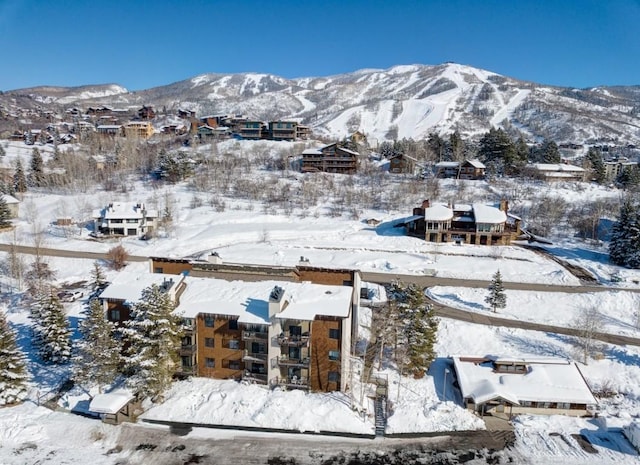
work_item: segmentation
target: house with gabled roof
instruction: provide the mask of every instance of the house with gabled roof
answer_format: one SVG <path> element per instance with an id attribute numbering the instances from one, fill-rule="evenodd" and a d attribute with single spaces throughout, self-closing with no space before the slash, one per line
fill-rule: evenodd
<path id="1" fill-rule="evenodd" d="M 113 202 L 104 208 L 95 210 L 92 215 L 94 220 L 94 233 L 109 236 L 140 236 L 150 235 L 154 232 L 157 226 L 158 213 L 154 210 L 148 210 L 144 203 L 118 202 Z"/>
<path id="2" fill-rule="evenodd" d="M 508 213 L 508 201 L 502 200 L 498 207 L 479 203 L 469 204 L 461 204 L 451 203 L 447 204 L 437 203 L 431 204 L 430 200 L 425 200 L 420 207 L 414 208 L 412 216 L 403 220 L 398 226 L 404 226 L 410 236 L 423 237 L 430 242 L 451 242 L 461 244 L 492 245 L 507 245 L 521 235 L 521 219 Z"/>
<path id="3" fill-rule="evenodd" d="M 354 174 L 357 170 L 359 157 L 358 153 L 336 143 L 333 143 L 322 147 L 303 150 L 302 157 L 302 172 L 320 172 L 350 174 Z"/>
<path id="4" fill-rule="evenodd" d="M 589 386 L 576 363 L 566 359 L 550 357 L 532 357 L 522 358 L 487 356 L 453 356 L 452 360 L 456 378 L 465 407 L 481 415 L 490 414 L 506 415 L 523 414 L 558 414 L 574 416 L 592 415 L 597 402 Z"/>

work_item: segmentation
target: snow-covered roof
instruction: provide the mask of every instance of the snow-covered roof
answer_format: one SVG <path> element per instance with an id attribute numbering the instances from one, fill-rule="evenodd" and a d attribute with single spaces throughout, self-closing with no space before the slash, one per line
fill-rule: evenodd
<path id="1" fill-rule="evenodd" d="M 285 292 L 283 299 L 288 302 L 277 317 L 285 319 L 312 320 L 318 315 L 341 317 L 348 317 L 350 312 L 353 288 L 348 286 L 319 285 L 308 282 L 296 283 L 291 282 L 265 281 L 256 282 L 232 281 L 208 278 L 185 277 L 186 288 L 180 297 L 180 303 L 175 311 L 183 317 L 193 318 L 202 313 L 236 316 L 240 323 L 253 324 L 269 324 L 269 297 L 274 287 L 281 286 Z"/>
<path id="2" fill-rule="evenodd" d="M 93 210 L 93 218 L 112 219 L 142 219 L 143 217 L 150 218 L 156 218 L 158 215 L 157 211 L 153 210 L 145 210 L 144 204 L 127 202 L 114 202 L 102 209 Z"/>
<path id="3" fill-rule="evenodd" d="M 96 127 L 99 129 L 119 129 L 123 126 L 119 125 L 100 125 Z"/>
<path id="4" fill-rule="evenodd" d="M 20 201 L 13 196 L 9 194 L 6 194 L 0 193 L 0 197 L 2 197 L 7 204 L 16 204 Z"/>
<path id="5" fill-rule="evenodd" d="M 168 282 L 169 290 L 175 290 L 184 277 L 182 276 L 148 273 L 139 273 L 122 271 L 116 275 L 112 281 L 102 292 L 99 297 L 102 299 L 113 299 L 122 300 L 128 303 L 135 303 L 139 301 L 143 290 L 154 284 L 161 286 Z"/>
<path id="6" fill-rule="evenodd" d="M 435 167 L 440 168 L 455 168 L 459 167 L 460 163 L 459 162 L 455 162 L 448 161 L 444 162 L 439 162 L 435 164 Z"/>
<path id="7" fill-rule="evenodd" d="M 134 398 L 133 394 L 127 388 L 117 388 L 108 393 L 98 394 L 90 401 L 89 410 L 91 412 L 107 414 L 115 414 Z"/>
<path id="8" fill-rule="evenodd" d="M 584 168 L 578 166 L 567 164 L 551 164 L 539 163 L 535 163 L 531 165 L 539 171 L 548 172 L 558 172 L 577 173 L 581 173 L 586 172 Z"/>
<path id="9" fill-rule="evenodd" d="M 445 221 L 449 220 L 453 218 L 453 210 L 445 206 L 440 204 L 436 204 L 424 210 L 424 217 L 426 221 Z"/>
<path id="10" fill-rule="evenodd" d="M 477 159 L 473 159 L 471 160 L 467 160 L 466 163 L 468 163 L 474 167 L 475 168 L 481 169 L 485 169 L 486 167 L 484 164 Z"/>
<path id="11" fill-rule="evenodd" d="M 505 212 L 495 207 L 490 206 L 482 204 L 473 204 L 473 210 L 475 218 L 476 223 L 491 224 L 498 224 L 506 222 L 507 217 Z"/>
<path id="12" fill-rule="evenodd" d="M 317 148 L 312 148 L 308 149 L 305 149 L 302 153 L 303 155 L 307 154 L 308 155 L 320 155 L 322 154 L 321 149 Z"/>
<path id="13" fill-rule="evenodd" d="M 566 359 L 543 357 L 520 359 L 511 359 L 491 357 L 463 357 L 455 356 L 453 359 L 458 381 L 463 397 L 473 399 L 477 403 L 483 403 L 496 398 L 502 398 L 514 404 L 520 404 L 525 401 L 530 402 L 552 402 L 586 404 L 596 404 L 597 402 L 575 363 Z M 495 371 L 495 363 L 526 365 L 525 373 L 499 371 Z"/>
<path id="14" fill-rule="evenodd" d="M 337 147 L 342 151 L 353 155 L 359 156 L 359 153 L 355 151 L 348 149 L 345 147 L 341 146 Z"/>

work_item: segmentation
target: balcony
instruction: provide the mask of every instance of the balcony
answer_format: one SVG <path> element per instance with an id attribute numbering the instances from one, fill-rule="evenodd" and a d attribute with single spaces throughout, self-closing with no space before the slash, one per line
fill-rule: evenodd
<path id="1" fill-rule="evenodd" d="M 271 387 L 283 387 L 291 389 L 302 389 L 309 390 L 309 383 L 307 377 L 298 377 L 294 376 L 292 377 L 276 377 L 271 379 L 270 383 Z"/>
<path id="2" fill-rule="evenodd" d="M 244 361 L 248 361 L 263 362 L 267 360 L 268 356 L 267 352 L 261 353 L 250 352 L 250 351 L 245 349 L 244 351 L 242 360 Z"/>
<path id="3" fill-rule="evenodd" d="M 178 369 L 178 373 L 179 373 L 183 375 L 191 375 L 195 373 L 195 366 L 182 366 Z"/>
<path id="4" fill-rule="evenodd" d="M 188 356 L 193 354 L 196 350 L 196 346 L 197 345 L 194 344 L 190 345 L 182 345 L 179 350 L 180 357 L 181 356 Z"/>
<path id="5" fill-rule="evenodd" d="M 301 335 L 292 335 L 288 333 L 282 333 L 276 338 L 274 338 L 280 346 L 304 347 L 308 346 L 309 338 L 309 333 L 304 333 Z"/>
<path id="6" fill-rule="evenodd" d="M 266 373 L 251 372 L 251 371 L 246 370 L 243 374 L 242 380 L 258 384 L 267 384 L 268 378 Z"/>
<path id="7" fill-rule="evenodd" d="M 242 335 L 242 339 L 245 340 L 266 340 L 268 337 L 268 333 L 266 332 L 246 331 L 243 331 Z"/>
<path id="8" fill-rule="evenodd" d="M 271 365 L 275 368 L 276 366 L 283 367 L 295 367 L 308 368 L 310 362 L 308 357 L 296 358 L 291 358 L 286 355 L 282 355 L 275 357 L 271 360 Z"/>

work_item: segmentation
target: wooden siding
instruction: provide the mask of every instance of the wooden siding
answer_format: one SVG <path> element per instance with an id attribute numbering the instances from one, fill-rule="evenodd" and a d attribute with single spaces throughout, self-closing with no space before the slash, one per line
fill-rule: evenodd
<path id="1" fill-rule="evenodd" d="M 243 351 L 242 332 L 239 324 L 239 329 L 233 330 L 229 328 L 229 324 L 230 320 L 219 316 L 210 315 L 214 318 L 214 323 L 213 327 L 207 327 L 205 323 L 206 314 L 202 314 L 197 315 L 196 324 L 196 335 L 197 355 L 196 359 L 197 367 L 196 372 L 198 376 L 220 379 L 225 379 L 232 378 L 237 379 L 241 378 L 244 367 L 242 361 Z M 214 338 L 214 348 L 206 347 L 205 342 L 206 338 Z M 206 366 L 206 358 L 211 358 L 215 360 L 215 367 L 211 368 Z M 228 344 L 230 340 L 238 340 L 238 349 L 229 348 Z M 229 362 L 234 362 L 238 361 L 238 369 L 229 368 Z"/>
<path id="2" fill-rule="evenodd" d="M 342 354 L 341 349 L 342 329 L 340 320 L 334 320 L 325 319 L 321 320 L 314 320 L 311 325 L 311 343 L 310 374 L 310 389 L 313 391 L 320 391 L 327 392 L 340 390 L 340 377 L 344 375 L 341 372 L 341 358 L 349 354 Z M 329 329 L 339 330 L 340 339 L 331 339 L 329 336 Z M 336 360 L 330 360 L 329 355 L 329 351 L 340 351 L 340 357 Z M 338 372 L 338 380 L 334 382 L 329 382 L 329 372 Z"/>

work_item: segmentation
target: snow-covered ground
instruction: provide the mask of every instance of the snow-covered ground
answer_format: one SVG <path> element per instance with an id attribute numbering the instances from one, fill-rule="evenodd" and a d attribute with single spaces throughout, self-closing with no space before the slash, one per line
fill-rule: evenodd
<path id="1" fill-rule="evenodd" d="M 226 211 L 218 212 L 210 205 L 190 208 L 194 192 L 185 185 L 164 187 L 153 191 L 136 182 L 126 194 L 99 192 L 69 195 L 26 193 L 14 232 L 0 234 L 0 243 L 34 244 L 34 224 L 44 227 L 44 246 L 79 251 L 104 251 L 121 242 L 131 254 L 145 256 L 198 257 L 215 249 L 226 262 L 293 265 L 304 255 L 312 265 L 402 274 L 434 274 L 444 277 L 488 280 L 499 269 L 505 281 L 578 285 L 578 280 L 556 262 L 519 247 L 496 247 L 439 245 L 404 236 L 401 228 L 392 227 L 398 219 L 409 216 L 414 204 L 399 205 L 396 211 L 363 210 L 358 219 L 328 216 L 321 207 L 288 215 L 277 211 L 268 213 L 246 201 L 227 199 Z M 162 405 L 153 406 L 144 415 L 149 418 L 206 423 L 240 424 L 310 431 L 326 430 L 372 432 L 372 410 L 367 399 L 367 387 L 354 383 L 353 401 L 342 395 L 275 391 L 228 381 L 194 379 L 175 384 Z M 467 354 L 524 356 L 538 355 L 572 357 L 574 350 L 570 337 L 506 328 L 496 328 L 442 319 L 438 334 L 437 359 L 424 379 L 400 378 L 392 367 L 382 366 L 378 375 L 388 378 L 391 409 L 388 432 L 444 431 L 483 428 L 483 422 L 462 408 L 451 376 L 445 378 L 446 356 Z M 609 346 L 603 351 L 604 357 L 580 368 L 594 390 L 607 384 L 620 394 L 603 402 L 602 411 L 611 431 L 584 419 L 529 417 L 516 421 L 516 452 L 534 464 L 640 463 L 636 454 L 618 445 L 619 428 L 640 415 L 640 348 Z M 0 409 L 0 464 L 22 464 L 48 460 L 52 463 L 116 463 L 123 457 L 104 453 L 116 445 L 119 429 L 91 420 L 34 406 L 37 399 L 56 387 L 68 374 L 68 367 L 45 366 L 30 356 L 30 370 L 33 376 L 29 402 L 17 407 Z M 621 275 L 620 291 L 583 294 L 507 291 L 507 306 L 499 316 L 564 326 L 568 326 L 582 309 L 595 306 L 606 316 L 604 331 L 638 336 L 636 325 L 640 295 L 624 291 L 624 287 L 639 287 L 640 272 L 609 265 L 601 247 L 570 240 L 554 244 L 553 253 L 591 270 L 601 283 L 611 284 L 611 275 Z M 151 241 L 128 240 L 97 242 L 89 239 L 86 227 L 63 231 L 50 224 L 56 217 L 71 214 L 80 220 L 88 220 L 92 210 L 113 201 L 140 201 L 161 206 L 167 192 L 173 198 L 175 213 L 174 228 Z M 28 312 L 15 281 L 4 274 L 0 278 L 0 307 L 18 333 L 19 343 L 25 351 L 30 352 Z M 429 290 L 434 299 L 472 311 L 487 312 L 482 289 L 438 287 Z M 92 260 L 47 258 L 59 281 L 82 289 L 81 282 L 89 279 Z M 604 438 L 596 447 L 602 453 L 590 457 L 547 432 L 556 432 L 566 436 L 592 430 Z M 90 394 L 76 388 L 59 401 L 62 408 L 83 410 Z M 581 195 L 611 195 L 588 187 L 581 194 L 559 185 L 552 191 L 574 201 Z M 84 306 L 83 300 L 65 304 L 72 327 L 76 327 Z M 19 153 L 25 163 L 31 150 L 11 145 L 3 162 L 8 167 Z M 468 187 L 485 199 L 495 187 L 476 182 Z M 147 263 L 130 263 L 126 270 L 147 272 Z M 366 217 L 383 221 L 377 228 L 366 225 Z M 454 184 L 442 183 L 446 193 L 457 189 Z"/>

